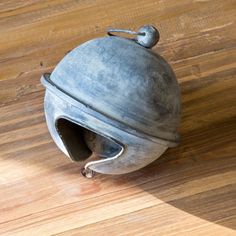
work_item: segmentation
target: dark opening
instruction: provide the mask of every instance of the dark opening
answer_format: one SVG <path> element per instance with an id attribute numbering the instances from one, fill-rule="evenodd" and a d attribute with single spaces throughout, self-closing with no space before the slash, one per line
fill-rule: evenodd
<path id="1" fill-rule="evenodd" d="M 92 153 L 92 152 L 87 146 L 83 137 L 83 132 L 84 128 L 66 119 L 62 118 L 61 118 L 57 120 L 56 124 L 56 128 L 71 158 L 75 161 L 82 161 L 88 158 Z"/>
<path id="2" fill-rule="evenodd" d="M 93 152 L 97 154 L 101 158 L 109 158 L 113 157 L 117 154 L 122 150 L 122 146 L 118 144 L 114 141 L 91 131 L 87 129 L 64 118 L 59 118 L 56 123 L 56 128 L 72 160 L 77 161 L 82 161 L 90 157 Z"/>

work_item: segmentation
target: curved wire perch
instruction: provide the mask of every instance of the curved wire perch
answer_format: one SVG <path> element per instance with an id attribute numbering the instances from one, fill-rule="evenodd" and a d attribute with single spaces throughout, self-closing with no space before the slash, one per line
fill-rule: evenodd
<path id="1" fill-rule="evenodd" d="M 144 26 L 140 28 L 137 32 L 135 31 L 124 29 L 115 29 L 111 28 L 107 30 L 107 34 L 110 36 L 114 36 L 121 37 L 117 34 L 122 33 L 136 36 L 132 38 L 127 38 L 136 42 L 142 46 L 147 48 L 151 48 L 156 45 L 159 40 L 160 36 L 158 31 L 154 26 L 150 25 L 144 25 Z M 127 37 L 122 37 L 124 38 L 126 38 Z"/>
<path id="2" fill-rule="evenodd" d="M 145 32 L 137 32 L 129 30 L 123 29 L 116 29 L 110 28 L 107 30 L 107 34 L 111 36 L 116 36 L 118 35 L 112 33 L 124 33 L 132 35 L 136 35 L 145 36 Z"/>
<path id="3" fill-rule="evenodd" d="M 83 176 L 85 176 L 87 178 L 93 178 L 95 174 L 95 172 L 89 168 L 89 167 L 97 164 L 109 162 L 116 159 L 117 158 L 121 156 L 121 155 L 124 151 L 124 147 L 123 146 L 121 150 L 118 154 L 117 153 L 114 157 L 100 160 L 92 161 L 89 162 L 85 164 L 85 165 L 81 172 Z"/>

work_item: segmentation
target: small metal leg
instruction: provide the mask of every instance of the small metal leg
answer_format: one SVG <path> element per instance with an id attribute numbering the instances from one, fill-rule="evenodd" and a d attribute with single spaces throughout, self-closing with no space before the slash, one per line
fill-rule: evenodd
<path id="1" fill-rule="evenodd" d="M 95 174 L 96 173 L 88 168 L 84 168 L 81 170 L 81 174 L 85 177 L 90 179 L 94 177 Z"/>

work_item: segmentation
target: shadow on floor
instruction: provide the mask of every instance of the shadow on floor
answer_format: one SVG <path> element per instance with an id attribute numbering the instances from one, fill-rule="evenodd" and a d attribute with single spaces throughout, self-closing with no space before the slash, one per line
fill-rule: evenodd
<path id="1" fill-rule="evenodd" d="M 236 152 L 236 125 L 234 119 L 230 119 L 221 123 L 219 122 L 200 129 L 183 134 L 181 145 L 176 148 L 168 150 L 161 158 L 142 170 L 127 175 L 123 177 L 118 177 L 117 182 L 122 181 L 118 178 L 124 178 L 123 181 L 128 181 L 139 186 L 143 190 L 163 201 L 179 209 L 208 221 L 216 223 L 229 228 L 236 229 L 236 186 L 235 182 L 236 176 L 236 160 L 235 156 Z M 143 184 L 141 183 L 143 178 Z"/>

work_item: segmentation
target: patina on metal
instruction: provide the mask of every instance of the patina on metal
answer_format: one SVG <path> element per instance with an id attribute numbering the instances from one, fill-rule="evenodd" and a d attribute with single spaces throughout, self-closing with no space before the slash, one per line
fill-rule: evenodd
<path id="1" fill-rule="evenodd" d="M 45 99 L 45 114 L 48 127 L 52 137 L 59 148 L 73 161 L 87 161 L 82 173 L 87 177 L 92 177 L 95 172 L 107 174 L 123 174 L 138 170 L 152 162 L 164 153 L 167 148 L 176 146 L 179 142 L 179 136 L 177 130 L 180 118 L 180 93 L 178 84 L 173 71 L 167 62 L 159 55 L 154 53 L 151 49 L 159 40 L 159 33 L 154 26 L 145 25 L 136 32 L 127 30 L 108 29 L 108 36 L 91 40 L 74 49 L 62 59 L 51 74 L 44 74 L 41 79 L 42 83 L 46 88 Z M 120 33 L 131 34 L 133 38 L 121 37 Z M 99 159 L 90 161 L 91 155 L 99 157 Z"/>

